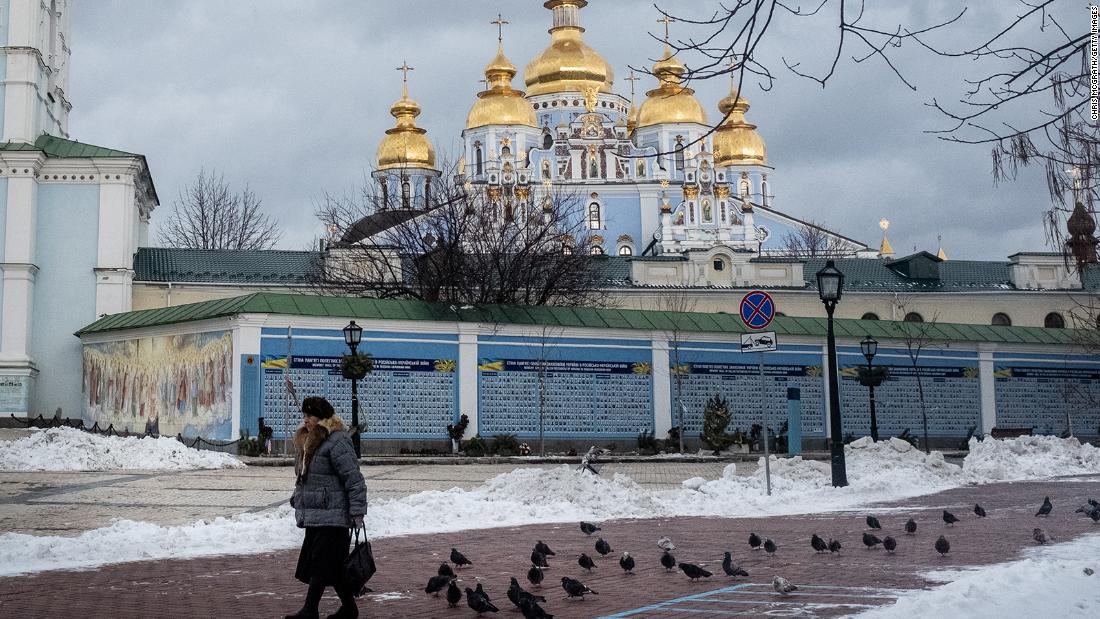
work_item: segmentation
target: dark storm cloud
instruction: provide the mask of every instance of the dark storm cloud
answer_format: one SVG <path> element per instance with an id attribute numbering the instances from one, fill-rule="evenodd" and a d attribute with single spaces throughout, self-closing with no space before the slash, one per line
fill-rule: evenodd
<path id="1" fill-rule="evenodd" d="M 487 23 L 501 10 L 512 23 L 505 30 L 506 53 L 520 69 L 547 45 L 550 14 L 537 1 L 509 2 L 414 0 L 347 1 L 81 0 L 72 9 L 71 135 L 79 140 L 142 153 L 148 157 L 163 204 L 153 220 L 162 219 L 179 192 L 203 168 L 221 170 L 232 183 L 249 184 L 288 231 L 283 246 L 302 249 L 321 232 L 312 207 L 324 192 L 349 192 L 365 178 L 382 133 L 393 124 L 387 108 L 400 95 L 400 73 L 392 70 L 404 60 L 415 67 L 409 89 L 425 110 L 419 120 L 442 153 L 454 153 L 485 64 L 494 54 L 495 28 Z M 808 69 L 821 69 L 835 31 L 826 25 L 778 22 L 768 49 L 761 50 L 779 78 L 766 93 L 751 79 L 743 90 L 753 106 L 748 115 L 767 141 L 777 207 L 799 217 L 819 221 L 845 234 L 876 246 L 880 217 L 891 219 L 890 238 L 899 254 L 916 247 L 935 251 L 938 234 L 951 258 L 1000 259 L 1018 250 L 1046 250 L 1039 216 L 1049 203 L 1041 173 L 1027 173 L 1018 182 L 993 186 L 989 148 L 948 144 L 923 131 L 944 127 L 944 120 L 924 104 L 933 97 L 956 99 L 967 67 L 907 47 L 897 52 L 904 75 L 919 89 L 913 93 L 876 60 L 855 66 L 847 53 L 826 89 L 784 71 L 778 57 L 799 57 Z M 617 91 L 628 95 L 627 66 L 648 66 L 661 49 L 649 34 L 659 29 L 650 1 L 594 0 L 582 13 L 587 41 L 615 66 Z M 927 24 L 954 12 L 956 2 L 876 3 L 875 25 Z M 972 4 L 966 19 L 953 27 L 949 43 L 971 41 L 1016 13 L 1015 3 L 988 0 Z M 727 80 L 694 85 L 712 120 L 718 119 L 717 102 L 728 90 Z M 713 1 L 668 2 L 670 10 L 700 15 L 712 9 Z M 638 100 L 654 81 L 643 75 Z M 688 33 L 674 25 L 674 36 Z"/>

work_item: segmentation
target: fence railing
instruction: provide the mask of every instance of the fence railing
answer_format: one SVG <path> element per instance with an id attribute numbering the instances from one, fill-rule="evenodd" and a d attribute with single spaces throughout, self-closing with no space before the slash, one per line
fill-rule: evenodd
<path id="1" fill-rule="evenodd" d="M 45 418 L 40 414 L 34 418 L 23 419 L 11 414 L 11 418 L 25 427 L 34 427 L 40 429 L 45 429 L 59 427 L 67 427 L 104 436 L 131 437 L 141 438 L 146 437 L 159 438 L 161 434 L 149 431 L 143 432 L 117 431 L 112 424 L 102 429 L 97 421 L 89 428 L 82 419 L 77 420 L 57 417 Z M 187 447 L 217 451 L 229 452 L 234 451 L 226 448 L 237 445 L 242 439 L 230 441 L 213 441 L 200 437 L 186 438 L 179 432 L 175 438 Z"/>

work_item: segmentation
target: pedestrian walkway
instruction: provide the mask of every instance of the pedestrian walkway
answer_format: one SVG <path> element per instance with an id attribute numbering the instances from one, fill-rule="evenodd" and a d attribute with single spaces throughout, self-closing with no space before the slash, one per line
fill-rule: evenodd
<path id="1" fill-rule="evenodd" d="M 423 594 L 424 584 L 455 546 L 473 561 L 473 566 L 459 571 L 462 587 L 481 583 L 506 616 L 515 616 L 505 595 L 510 575 L 525 584 L 530 550 L 537 539 L 546 542 L 555 552 L 540 593 L 547 597 L 546 610 L 561 619 L 603 617 L 741 617 L 771 615 L 832 618 L 890 602 L 902 591 L 930 586 L 921 574 L 931 570 L 997 563 L 1017 559 L 1022 549 L 1033 546 L 1032 527 L 1042 526 L 1063 541 L 1100 530 L 1100 526 L 1072 511 L 1088 497 L 1100 497 L 1100 476 L 1078 476 L 1073 479 L 966 487 L 853 512 L 762 518 L 673 518 L 600 522 L 613 553 L 600 559 L 593 549 L 595 538 L 583 535 L 575 522 L 377 539 L 374 544 L 380 570 L 370 584 L 374 591 L 359 602 L 364 617 L 440 618 L 476 616 L 469 608 L 448 609 L 445 601 Z M 190 560 L 129 563 L 83 572 L 56 572 L 0 579 L 0 616 L 23 617 L 204 617 L 275 618 L 298 608 L 305 587 L 292 579 L 296 550 L 249 555 L 247 546 L 225 550 L 245 554 Z M 704 565 L 716 575 L 696 583 L 660 567 L 657 540 L 664 535 L 674 540 L 676 559 Z M 897 554 L 863 548 L 864 515 L 873 511 L 898 544 Z M 561 576 L 575 577 L 600 593 L 582 600 L 566 600 L 560 585 Z M 814 553 L 808 542 L 812 532 L 841 540 L 845 548 L 837 555 Z M 751 574 L 748 578 L 730 579 L 721 574 L 721 557 L 726 549 Z M 776 555 L 750 550 L 746 541 L 751 530 L 778 541 Z M 782 575 L 800 587 L 793 595 L 781 596 L 770 589 L 773 575 Z M 616 564 L 620 551 L 629 551 L 638 561 L 635 575 L 625 575 Z M 1056 506 L 1049 519 L 1034 518 L 1035 509 L 1047 494 Z M 942 558 L 931 546 L 941 533 L 951 540 L 951 553 Z M 575 563 L 580 552 L 596 557 L 597 566 L 589 575 Z M 919 521 L 917 535 L 905 536 L 901 527 L 910 516 Z M 949 528 L 940 517 L 946 507 L 963 520 Z M 971 511 L 975 501 L 985 506 L 989 518 L 979 519 Z M 321 612 L 333 612 L 338 603 L 330 591 Z"/>

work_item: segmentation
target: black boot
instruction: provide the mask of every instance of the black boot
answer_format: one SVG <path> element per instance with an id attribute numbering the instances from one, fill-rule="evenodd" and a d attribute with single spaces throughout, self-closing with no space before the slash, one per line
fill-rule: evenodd
<path id="1" fill-rule="evenodd" d="M 350 588 L 345 585 L 339 585 L 334 587 L 341 602 L 341 605 L 335 613 L 328 616 L 327 619 L 356 619 L 359 615 L 357 604 L 354 596 Z"/>
<path id="2" fill-rule="evenodd" d="M 304 605 L 296 614 L 286 615 L 284 619 L 318 619 L 319 615 L 319 604 L 324 592 L 326 585 L 320 580 L 314 577 L 309 584 Z"/>

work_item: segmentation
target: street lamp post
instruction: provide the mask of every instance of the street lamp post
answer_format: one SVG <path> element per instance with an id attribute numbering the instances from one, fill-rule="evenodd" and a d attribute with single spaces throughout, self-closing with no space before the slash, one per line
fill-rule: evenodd
<path id="1" fill-rule="evenodd" d="M 360 433 L 359 424 L 359 403 L 357 389 L 357 385 L 358 379 L 354 377 L 351 380 L 352 391 L 351 395 L 352 413 L 352 424 L 354 429 L 352 433 L 352 439 L 355 453 L 357 458 L 361 457 Z M 361 341 L 362 332 L 362 328 L 356 324 L 353 319 L 343 330 L 345 342 L 351 351 L 351 357 L 357 356 L 357 348 Z"/>
<path id="2" fill-rule="evenodd" d="M 828 372 L 830 392 L 829 408 L 831 443 L 831 461 L 832 483 L 834 487 L 847 486 L 839 395 L 839 391 L 833 317 L 834 310 L 842 295 L 844 274 L 836 268 L 833 260 L 828 260 L 824 268 L 816 273 L 819 296 L 827 310 L 827 330 Z"/>
<path id="3" fill-rule="evenodd" d="M 872 361 L 877 352 L 878 342 L 871 335 L 867 335 L 860 343 L 862 353 L 867 361 L 867 382 L 869 389 L 870 429 L 872 440 L 877 442 L 879 440 L 874 391 L 877 382 L 872 373 Z"/>

